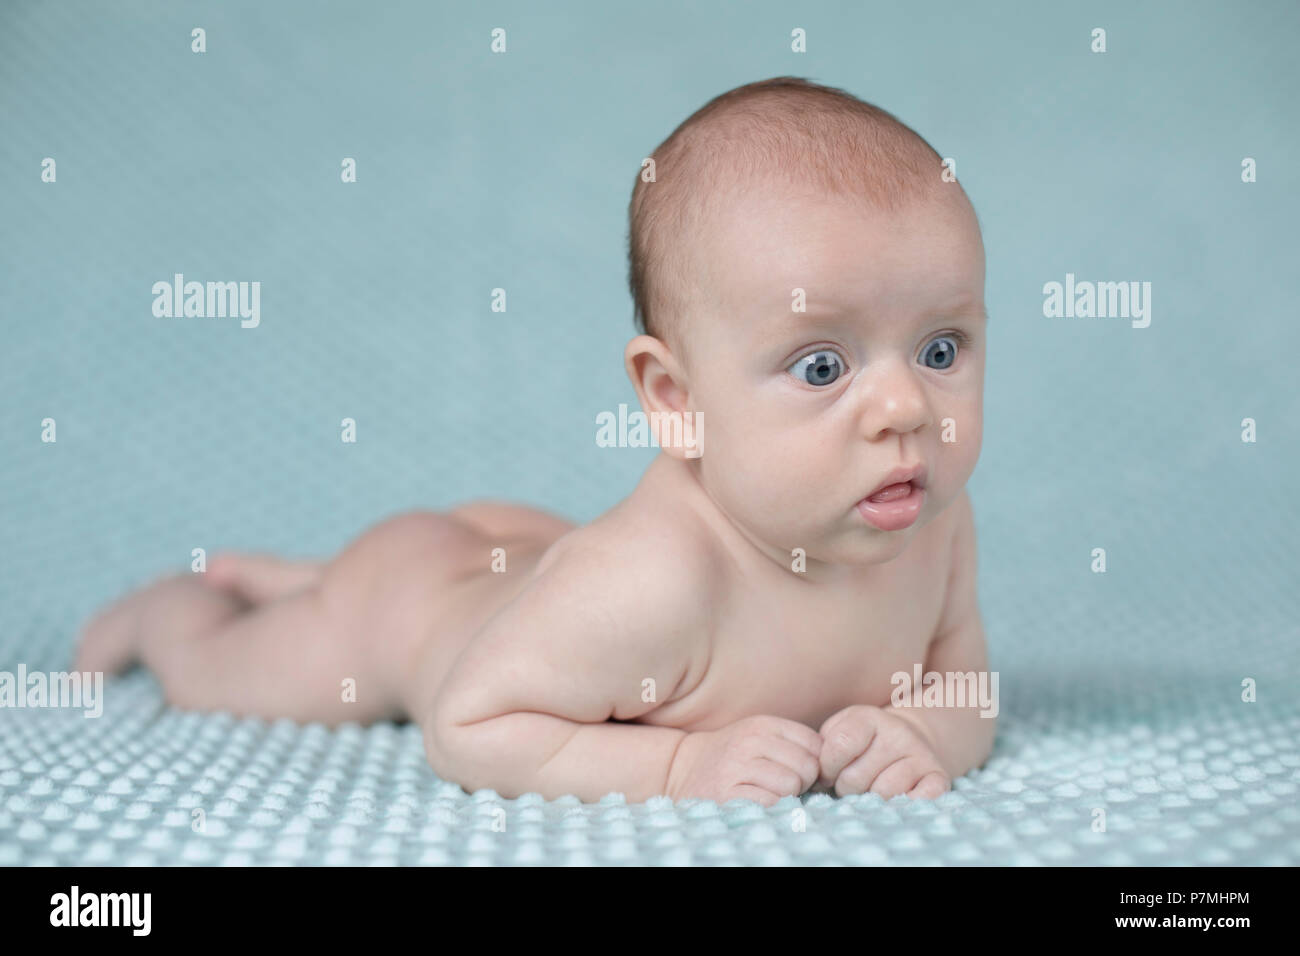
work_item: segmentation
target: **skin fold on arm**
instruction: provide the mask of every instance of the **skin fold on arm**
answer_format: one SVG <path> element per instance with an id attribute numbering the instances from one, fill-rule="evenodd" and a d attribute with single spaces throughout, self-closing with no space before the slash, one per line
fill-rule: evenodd
<path id="1" fill-rule="evenodd" d="M 536 791 L 550 800 L 569 793 L 593 802 L 611 791 L 623 792 L 631 802 L 666 793 L 672 760 L 687 732 L 674 728 L 618 722 L 640 717 L 660 704 L 642 700 L 643 680 L 652 677 L 660 688 L 677 688 L 692 668 L 689 608 L 707 574 L 657 573 L 629 564 L 626 556 L 577 553 L 558 561 L 496 615 L 454 663 L 423 717 L 427 754 L 435 771 L 471 790 L 486 786 L 507 797 Z M 647 580 L 663 586 L 646 587 Z"/>

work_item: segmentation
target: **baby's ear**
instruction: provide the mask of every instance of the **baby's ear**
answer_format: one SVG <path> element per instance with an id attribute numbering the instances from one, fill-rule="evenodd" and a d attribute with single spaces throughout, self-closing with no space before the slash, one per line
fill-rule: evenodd
<path id="1" fill-rule="evenodd" d="M 625 369 L 636 391 L 643 411 L 648 415 L 653 412 L 668 413 L 686 411 L 689 397 L 684 372 L 669 348 L 662 340 L 648 335 L 638 335 L 629 342 L 625 350 Z"/>
<path id="2" fill-rule="evenodd" d="M 684 370 L 663 340 L 647 335 L 638 335 L 629 342 L 625 350 L 625 369 L 636 391 L 642 409 L 649 420 L 651 432 L 664 452 L 676 458 L 697 458 L 701 456 L 702 416 L 690 408 L 689 384 Z"/>

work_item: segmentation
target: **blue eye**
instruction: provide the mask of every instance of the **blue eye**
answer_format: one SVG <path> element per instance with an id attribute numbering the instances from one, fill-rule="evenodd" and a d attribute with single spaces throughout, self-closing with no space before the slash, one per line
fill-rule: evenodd
<path id="1" fill-rule="evenodd" d="M 953 336 L 942 336 L 930 342 L 922 354 L 922 361 L 927 367 L 942 370 L 950 367 L 956 359 L 958 345 Z"/>
<path id="2" fill-rule="evenodd" d="M 796 378 L 813 386 L 824 386 L 833 383 L 843 372 L 844 364 L 836 353 L 825 350 L 819 350 L 800 358 L 786 370 Z"/>

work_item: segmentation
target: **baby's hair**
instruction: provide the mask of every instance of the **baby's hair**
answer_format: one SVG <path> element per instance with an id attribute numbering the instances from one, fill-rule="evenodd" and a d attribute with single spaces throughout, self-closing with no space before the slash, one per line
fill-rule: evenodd
<path id="1" fill-rule="evenodd" d="M 653 153 L 654 182 L 644 170 L 639 170 L 629 206 L 629 281 L 637 330 L 661 338 L 671 334 L 684 306 L 684 292 L 689 284 L 684 243 L 719 198 L 737 186 L 757 181 L 797 183 L 825 193 L 855 196 L 879 208 L 892 212 L 947 185 L 942 180 L 942 158 L 922 137 L 891 114 L 844 91 L 789 75 L 748 84 L 719 95 L 682 122 Z"/>

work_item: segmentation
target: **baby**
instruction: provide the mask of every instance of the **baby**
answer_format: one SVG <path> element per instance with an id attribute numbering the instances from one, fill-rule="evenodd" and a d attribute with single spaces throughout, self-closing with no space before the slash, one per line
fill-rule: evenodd
<path id="1" fill-rule="evenodd" d="M 637 802 L 655 795 L 771 803 L 810 790 L 933 798 L 990 754 L 996 722 L 970 706 L 907 706 L 893 694 L 899 674 L 986 672 L 986 649 L 976 599 L 976 546 L 967 484 L 981 449 L 985 331 L 983 246 L 975 211 L 932 147 L 896 118 L 841 91 L 787 77 L 742 86 L 713 100 L 685 121 L 641 166 L 630 204 L 630 278 L 640 333 L 626 346 L 625 365 L 643 409 L 661 427 L 660 452 L 630 496 L 584 528 L 532 509 L 491 502 L 393 517 L 366 532 L 331 561 L 317 563 L 232 554 L 215 556 L 206 572 L 166 578 L 103 611 L 84 629 L 77 669 L 114 672 L 137 660 L 154 671 L 174 706 L 329 724 L 409 719 L 418 722 L 433 771 L 463 787 L 595 801 L 614 790 Z M 698 442 L 682 442 L 665 425 L 685 421 Z"/>

